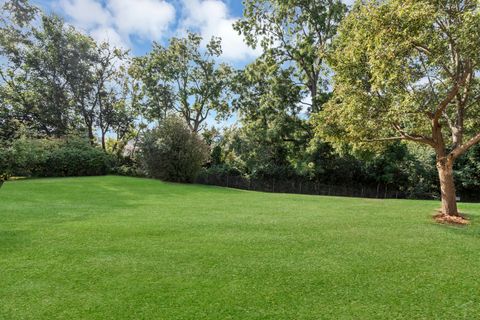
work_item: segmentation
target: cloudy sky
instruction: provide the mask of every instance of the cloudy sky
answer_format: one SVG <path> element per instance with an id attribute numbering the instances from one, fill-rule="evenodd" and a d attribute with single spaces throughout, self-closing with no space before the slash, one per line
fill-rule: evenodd
<path id="1" fill-rule="evenodd" d="M 134 55 L 145 54 L 150 48 L 152 41 L 163 42 L 167 41 L 169 37 L 182 34 L 187 30 L 199 32 L 206 38 L 216 35 L 222 38 L 224 59 L 233 63 L 244 63 L 256 57 L 258 53 L 245 45 L 241 37 L 233 30 L 232 25 L 242 14 L 243 8 L 241 0 L 34 0 L 33 2 L 41 6 L 47 11 L 53 11 L 62 16 L 70 23 L 99 40 L 107 39 L 116 45 L 131 49 Z"/>
<path id="2" fill-rule="evenodd" d="M 53 11 L 62 16 L 70 23 L 89 34 L 97 40 L 107 40 L 116 45 L 131 49 L 132 54 L 140 55 L 149 51 L 152 41 L 164 43 L 172 36 L 181 34 L 188 30 L 200 32 L 206 40 L 214 35 L 222 38 L 223 52 L 223 59 L 234 64 L 244 64 L 254 59 L 260 53 L 245 45 L 242 38 L 233 30 L 232 25 L 242 14 L 243 9 L 242 0 L 31 0 L 48 11 Z"/>

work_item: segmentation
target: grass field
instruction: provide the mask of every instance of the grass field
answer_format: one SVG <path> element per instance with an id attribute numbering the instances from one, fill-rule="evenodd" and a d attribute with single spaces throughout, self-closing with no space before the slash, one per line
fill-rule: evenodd
<path id="1" fill-rule="evenodd" d="M 440 203 L 426 201 L 374 200 L 260 193 L 203 186 L 168 184 L 153 180 L 117 177 L 25 180 L 6 183 L 0 191 L 0 319 L 472 319 L 480 319 L 480 224 L 480 205 L 464 204 L 460 208 L 472 218 L 472 224 L 464 228 L 438 225 L 432 222 L 431 215 Z"/>

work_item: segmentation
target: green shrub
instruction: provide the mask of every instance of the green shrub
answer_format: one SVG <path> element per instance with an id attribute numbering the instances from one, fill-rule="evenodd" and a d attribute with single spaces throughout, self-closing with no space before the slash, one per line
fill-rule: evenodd
<path id="1" fill-rule="evenodd" d="M 122 164 L 122 165 L 115 167 L 113 173 L 119 175 L 123 176 L 138 177 L 145 177 L 145 173 L 139 168 L 134 164 Z"/>
<path id="2" fill-rule="evenodd" d="M 88 141 L 80 138 L 71 138 L 64 139 L 32 139 L 22 138 L 15 141 L 9 146 L 0 149 L 0 171 L 17 176 L 49 177 L 74 176 L 82 176 L 103 175 L 109 173 L 114 163 L 113 157 L 107 154 L 100 149 L 90 145 Z"/>
<path id="3" fill-rule="evenodd" d="M 0 148 L 0 175 L 2 176 L 6 175 L 5 176 L 12 170 L 10 170 L 9 157 L 9 153 L 7 148 Z"/>
<path id="4" fill-rule="evenodd" d="M 141 159 L 145 168 L 146 173 L 151 177 L 174 182 L 193 182 L 203 165 L 208 160 L 209 154 L 209 149 L 205 142 L 196 134 L 191 132 L 183 120 L 177 117 L 171 116 L 165 119 L 158 128 L 147 132 L 144 136 L 141 145 Z"/>

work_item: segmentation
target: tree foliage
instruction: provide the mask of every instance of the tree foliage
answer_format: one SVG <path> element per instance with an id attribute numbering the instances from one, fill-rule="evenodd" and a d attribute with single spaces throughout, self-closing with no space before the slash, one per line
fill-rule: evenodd
<path id="1" fill-rule="evenodd" d="M 311 112 L 318 112 L 323 101 L 324 95 L 328 90 L 327 86 L 328 82 L 327 76 L 328 68 L 325 63 L 330 50 L 331 40 L 335 36 L 337 28 L 345 13 L 348 8 L 339 0 L 246 0 L 244 4 L 244 17 L 235 24 L 235 29 L 245 36 L 247 44 L 255 48 L 260 45 L 266 54 L 270 55 L 281 64 L 293 64 L 296 68 L 296 75 L 312 99 L 312 103 L 307 103 Z"/>
<path id="2" fill-rule="evenodd" d="M 148 105 L 148 113 L 152 120 L 160 120 L 172 111 L 184 118 L 191 130 L 197 132 L 204 128 L 204 123 L 211 114 L 220 118 L 227 115 L 229 110 L 228 99 L 228 89 L 232 71 L 229 65 L 222 63 L 218 63 L 216 59 L 221 55 L 221 39 L 213 37 L 207 44 L 205 50 L 201 49 L 202 39 L 198 34 L 188 33 L 185 38 L 171 38 L 169 46 L 165 47 L 158 43 L 154 43 L 153 49 L 147 56 L 136 59 L 135 72 L 143 83 Z"/>
<path id="3" fill-rule="evenodd" d="M 319 120 L 320 131 L 334 143 L 346 139 L 358 145 L 365 145 L 373 141 L 401 139 L 420 143 L 432 147 L 436 154 L 442 189 L 443 211 L 447 214 L 457 214 L 452 170 L 454 161 L 473 145 L 480 141 L 480 126 L 478 114 L 480 110 L 480 88 L 477 76 L 480 71 L 480 55 L 477 49 L 480 45 L 480 14 L 478 1 L 436 0 L 409 1 L 391 0 L 379 2 L 375 1 L 357 2 L 340 29 L 331 63 L 335 72 L 335 86 L 334 97 L 329 103 Z"/>
<path id="4" fill-rule="evenodd" d="M 26 1 L 6 1 L 0 27 L 0 53 L 3 64 L 0 70 L 0 87 L 2 134 L 3 139 L 13 139 L 22 127 L 27 129 L 32 136 L 62 137 L 72 132 L 85 132 L 93 145 L 96 141 L 96 130 L 101 129 L 103 143 L 106 132 L 115 126 L 126 126 L 125 122 L 132 123 L 132 116 L 125 114 L 131 111 L 117 105 L 126 98 L 121 94 L 123 83 L 120 83 L 127 71 L 117 66 L 126 63 L 127 52 L 113 47 L 106 43 L 97 43 L 90 37 L 78 31 L 55 15 L 45 15 Z"/>
<path id="5" fill-rule="evenodd" d="M 141 157 L 147 173 L 151 177 L 174 182 L 192 182 L 200 170 L 202 166 L 208 159 L 209 153 L 209 149 L 205 142 L 194 132 L 192 132 L 184 120 L 176 116 L 167 116 L 156 129 L 146 132 L 141 143 Z"/>
<path id="6" fill-rule="evenodd" d="M 412 196 L 438 193 L 439 180 L 447 214 L 456 213 L 454 175 L 462 198 L 478 194 L 478 147 L 474 146 L 480 139 L 479 3 L 472 0 L 359 0 L 344 20 L 348 7 L 341 0 L 244 0 L 244 16 L 233 25 L 250 47 L 263 49 L 262 55 L 240 70 L 235 70 L 222 59 L 221 38 L 205 39 L 190 31 L 165 43 L 154 43 L 151 52 L 138 58 L 107 43 L 99 43 L 53 14 L 45 14 L 26 0 L 6 0 L 0 14 L 0 173 L 16 174 L 37 175 L 50 169 L 58 171 L 58 175 L 86 174 L 82 163 L 102 159 L 101 154 L 113 154 L 119 167 L 115 172 L 138 175 L 141 170 L 137 153 L 141 144 L 147 169 L 153 177 L 190 182 L 201 164 L 207 168 L 206 172 L 246 175 L 258 179 L 311 180 L 322 184 L 393 188 Z M 207 129 L 213 119 L 223 120 L 235 113 L 235 122 L 223 130 Z M 73 134 L 83 138 L 81 148 L 64 143 Z M 46 153 L 54 165 L 45 167 L 46 159 Z M 421 144 L 408 144 L 396 140 L 405 140 Z M 89 149 L 82 148 L 89 140 Z M 209 148 L 211 157 L 205 161 Z M 156 125 L 161 128 L 148 131 Z"/>
<path id="7" fill-rule="evenodd" d="M 237 114 L 242 127 L 235 131 L 230 152 L 237 154 L 238 164 L 245 168 L 250 174 L 259 175 L 281 175 L 280 172 L 287 173 L 293 171 L 294 163 L 298 161 L 298 156 L 308 142 L 309 136 L 309 128 L 305 120 L 301 118 L 302 107 L 298 104 L 302 95 L 300 86 L 296 84 L 292 76 L 293 68 L 283 68 L 271 57 L 267 55 L 258 59 L 236 75 L 232 85 L 232 89 L 235 97 L 231 103 Z"/>

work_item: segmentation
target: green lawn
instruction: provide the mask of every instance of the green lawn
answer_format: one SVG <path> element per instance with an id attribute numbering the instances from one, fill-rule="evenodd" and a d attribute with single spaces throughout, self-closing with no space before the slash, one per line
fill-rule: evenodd
<path id="1" fill-rule="evenodd" d="M 432 222 L 431 215 L 440 203 L 430 201 L 376 200 L 259 193 L 213 187 L 172 184 L 151 180 L 119 177 L 26 180 L 6 183 L 0 191 L 0 319 L 472 319 L 480 319 L 480 223 L 480 205 L 463 204 L 460 208 L 474 220 L 471 226 L 465 228 L 438 225 Z"/>

